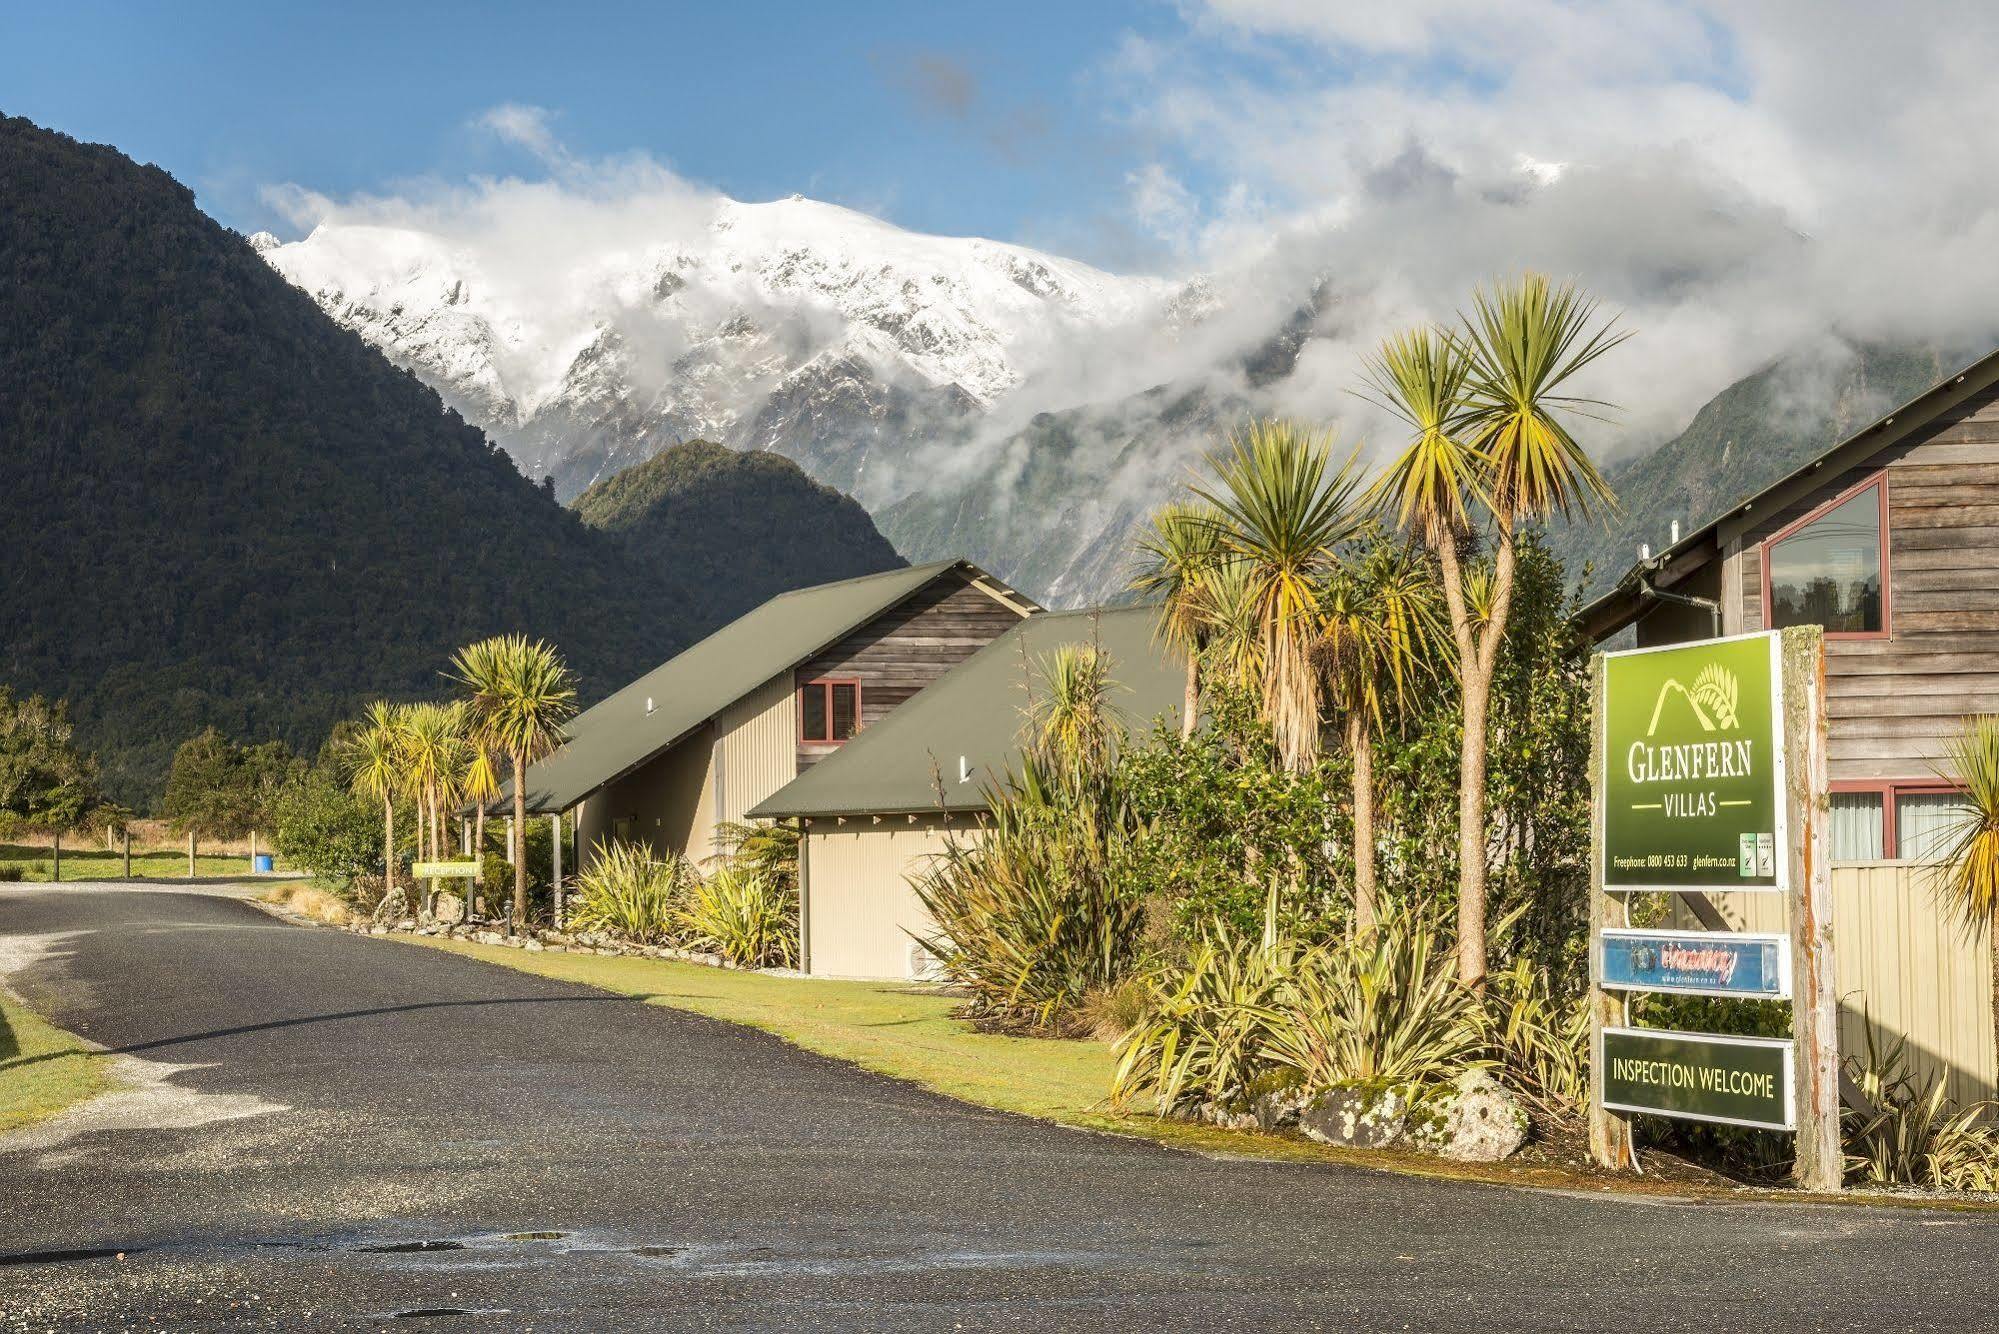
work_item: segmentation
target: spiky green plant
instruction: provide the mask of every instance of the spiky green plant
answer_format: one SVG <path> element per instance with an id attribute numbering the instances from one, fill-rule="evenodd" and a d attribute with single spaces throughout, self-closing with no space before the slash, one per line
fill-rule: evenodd
<path id="1" fill-rule="evenodd" d="M 724 863 L 690 885 L 678 918 L 690 947 L 709 950 L 743 967 L 793 967 L 796 962 L 798 907 L 796 892 L 776 877 L 739 860 Z"/>
<path id="2" fill-rule="evenodd" d="M 1520 528 L 1533 521 L 1616 503 L 1608 487 L 1567 424 L 1567 418 L 1601 415 L 1609 405 L 1570 392 L 1569 383 L 1628 336 L 1597 316 L 1595 304 L 1573 287 L 1532 273 L 1474 294 L 1471 310 L 1453 331 L 1420 330 L 1391 337 L 1369 363 L 1369 395 L 1404 419 L 1414 435 L 1371 494 L 1437 553 L 1456 652 L 1464 729 L 1460 761 L 1458 970 L 1466 985 L 1483 986 L 1487 959 L 1487 747 L 1493 678 L 1509 618 Z M 1470 606 L 1458 547 L 1489 523 L 1493 549 L 1489 590 L 1481 617 Z"/>
<path id="3" fill-rule="evenodd" d="M 570 910 L 570 925 L 578 930 L 611 934 L 644 944 L 661 944 L 672 938 L 679 924 L 680 898 L 688 876 L 684 864 L 675 858 L 659 859 L 647 845 L 616 839 L 598 848 L 587 869 L 578 876 L 576 895 Z"/>
<path id="4" fill-rule="evenodd" d="M 739 863 L 753 871 L 770 877 L 795 891 L 798 881 L 800 834 L 794 826 L 770 823 L 733 821 L 719 823 L 715 829 L 715 839 L 718 850 L 713 860 Z"/>
<path id="5" fill-rule="evenodd" d="M 1199 716 L 1201 656 L 1220 628 L 1213 617 L 1206 580 L 1221 553 L 1220 530 L 1215 513 L 1207 507 L 1176 500 L 1156 510 L 1137 544 L 1139 564 L 1130 585 L 1136 592 L 1159 599 L 1157 637 L 1186 656 L 1182 736 L 1192 735 Z"/>
<path id="6" fill-rule="evenodd" d="M 1847 1179 L 1883 1185 L 1914 1185 L 1977 1191 L 1999 1190 L 1999 1127 L 1985 1122 L 1999 1106 L 1988 1102 L 1959 1107 L 1949 1101 L 1940 1071 L 1924 1082 L 1912 1070 L 1905 1037 L 1881 1049 L 1871 1022 L 1865 1025 L 1865 1054 L 1847 1058 L 1847 1073 L 1872 1111 L 1849 1110 L 1843 1115 Z"/>
<path id="7" fill-rule="evenodd" d="M 1995 1043 L 1999 1043 L 1999 717 L 1981 716 L 1969 720 L 1962 731 L 1948 741 L 1943 772 L 1962 789 L 1962 819 L 1934 873 L 1941 894 L 1968 931 L 1985 933 L 1992 960 L 1992 1003 Z"/>
<path id="8" fill-rule="evenodd" d="M 576 711 L 576 681 L 553 646 L 515 635 L 497 637 L 463 649 L 454 661 L 454 678 L 472 691 L 472 706 L 479 730 L 510 758 L 516 828 L 523 840 L 526 828 L 526 777 L 529 766 L 560 745 L 564 738 L 563 725 Z M 515 858 L 515 888 L 512 921 L 517 927 L 527 919 L 528 860 L 517 852 Z M 484 655 L 491 655 L 490 670 L 480 670 Z"/>
<path id="9" fill-rule="evenodd" d="M 405 729 L 401 712 L 387 701 L 376 701 L 369 706 L 360 725 L 354 732 L 342 757 L 353 791 L 364 799 L 381 801 L 384 821 L 384 869 L 385 897 L 396 892 L 395 803 L 404 790 L 407 769 Z"/>
<path id="10" fill-rule="evenodd" d="M 1032 688 L 1027 712 L 1032 745 L 1049 767 L 1064 775 L 1099 773 L 1110 762 L 1119 728 L 1111 697 L 1114 686 L 1109 655 L 1096 645 L 1071 643 L 1060 645 L 1039 659 L 1037 666 L 1038 688 Z"/>
<path id="11" fill-rule="evenodd" d="M 1144 1017 L 1119 1041 L 1119 1062 L 1113 1078 L 1113 1104 L 1127 1107 L 1136 1096 L 1149 1091 L 1163 1115 L 1211 1103 L 1233 1110 L 1247 1109 L 1252 1085 L 1273 1068 L 1272 1047 L 1276 1030 L 1286 1022 L 1283 999 L 1300 949 L 1288 941 L 1271 948 L 1216 926 L 1203 934 L 1202 942 L 1185 964 L 1164 969 L 1153 984 L 1153 1003 Z"/>
<path id="12" fill-rule="evenodd" d="M 1314 1089 L 1357 1083 L 1424 1088 L 1442 1086 L 1480 1059 L 1476 997 L 1456 982 L 1449 957 L 1434 954 L 1435 923 L 1424 917 L 1405 912 L 1386 915 L 1373 933 L 1349 946 L 1322 946 L 1298 954 L 1277 999 L 1282 1018 L 1269 1035 L 1268 1056 L 1274 1065 L 1296 1071 L 1303 1086 Z"/>
<path id="13" fill-rule="evenodd" d="M 1564 999 L 1556 994 L 1549 971 L 1524 954 L 1516 956 L 1509 967 L 1492 975 L 1478 1018 L 1487 1055 L 1499 1068 L 1503 1079 L 1540 1117 L 1573 1123 L 1586 1116 L 1589 1091 L 1589 1013 L 1584 992 Z"/>
<path id="14" fill-rule="evenodd" d="M 1260 659 L 1263 708 L 1285 767 L 1296 773 L 1310 769 L 1318 754 L 1320 723 L 1319 676 L 1312 661 L 1320 590 L 1341 546 L 1358 535 L 1364 523 L 1357 452 L 1335 467 L 1331 455 L 1331 438 L 1282 421 L 1258 421 L 1231 437 L 1225 449 L 1210 460 L 1213 481 L 1195 487 L 1195 496 L 1214 509 L 1221 549 L 1243 573 L 1241 612 L 1253 626 Z"/>

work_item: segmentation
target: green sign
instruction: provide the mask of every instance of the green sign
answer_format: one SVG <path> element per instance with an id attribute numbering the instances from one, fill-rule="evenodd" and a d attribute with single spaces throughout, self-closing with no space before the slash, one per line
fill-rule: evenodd
<path id="1" fill-rule="evenodd" d="M 480 873 L 479 863 L 472 861 L 444 861 L 434 862 L 418 861 L 411 864 L 411 873 L 414 878 L 421 879 L 444 878 L 477 878 Z"/>
<path id="2" fill-rule="evenodd" d="M 1607 889 L 1723 888 L 1745 890 L 1782 888 L 1785 862 L 1779 638 L 1772 632 L 1606 655 L 1603 698 L 1605 749 L 1601 781 L 1604 806 L 1603 871 Z"/>
<path id="3" fill-rule="evenodd" d="M 1614 1110 L 1778 1130 L 1794 1130 L 1793 1091 L 1793 1042 L 1789 1040 L 1605 1027 L 1602 1034 L 1602 1106 Z"/>

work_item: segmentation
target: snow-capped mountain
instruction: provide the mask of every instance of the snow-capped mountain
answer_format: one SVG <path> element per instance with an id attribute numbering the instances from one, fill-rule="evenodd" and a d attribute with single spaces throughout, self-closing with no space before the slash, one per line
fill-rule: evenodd
<path id="1" fill-rule="evenodd" d="M 1108 330 L 1172 319 L 1186 295 L 1157 279 L 1120 277 L 1062 258 L 994 241 L 919 235 L 848 209 L 799 197 L 751 204 L 719 198 L 663 221 L 644 242 L 551 234 L 538 254 L 496 253 L 417 227 L 327 220 L 296 244 L 260 234 L 251 241 L 274 267 L 336 318 L 422 377 L 511 451 L 529 476 L 550 475 L 564 498 L 676 441 L 694 438 L 782 452 L 875 508 L 902 498 L 917 484 L 900 469 L 915 442 L 956 435 L 1029 378 L 1063 366 L 1067 350 Z"/>

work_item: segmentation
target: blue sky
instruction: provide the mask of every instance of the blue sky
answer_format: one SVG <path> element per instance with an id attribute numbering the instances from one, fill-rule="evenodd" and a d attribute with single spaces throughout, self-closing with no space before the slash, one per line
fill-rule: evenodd
<path id="1" fill-rule="evenodd" d="M 144 6 L 73 3 L 15 7 L 0 19 L 0 109 L 157 163 L 194 188 L 204 208 L 231 227 L 290 231 L 259 190 L 289 181 L 332 196 L 392 189 L 408 179 L 531 170 L 526 154 L 473 126 L 480 113 L 505 102 L 545 107 L 566 150 L 588 158 L 643 151 L 685 176 L 746 199 L 802 192 L 867 210 L 922 230 L 999 236 L 1114 260 L 1137 249 L 1123 211 L 1126 177 L 1149 152 L 1148 133 L 1106 96 L 1104 69 L 1132 39 L 1169 39 L 1184 27 L 1177 9 L 1141 0 L 1004 3 L 579 5 L 358 4 L 313 8 L 262 1 Z"/>

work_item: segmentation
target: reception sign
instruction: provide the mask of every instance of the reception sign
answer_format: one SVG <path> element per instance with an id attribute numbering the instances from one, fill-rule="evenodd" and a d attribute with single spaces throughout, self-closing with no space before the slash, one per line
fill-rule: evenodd
<path id="1" fill-rule="evenodd" d="M 1599 984 L 1608 989 L 1773 1000 L 1790 998 L 1789 939 L 1783 935 L 1605 928 L 1599 934 Z"/>
<path id="2" fill-rule="evenodd" d="M 419 879 L 450 878 L 476 879 L 480 874 L 480 866 L 477 861 L 462 861 L 412 862 L 411 875 Z"/>
<path id="3" fill-rule="evenodd" d="M 1793 1042 L 1789 1040 L 1605 1027 L 1601 1035 L 1602 1105 L 1613 1110 L 1776 1130 L 1791 1130 L 1797 1127 L 1793 1104 Z"/>
<path id="4" fill-rule="evenodd" d="M 1605 655 L 1602 883 L 1610 890 L 1685 889 L 1777 890 L 1783 888 L 1786 847 L 1782 797 L 1784 756 L 1778 634 L 1769 633 Z"/>

